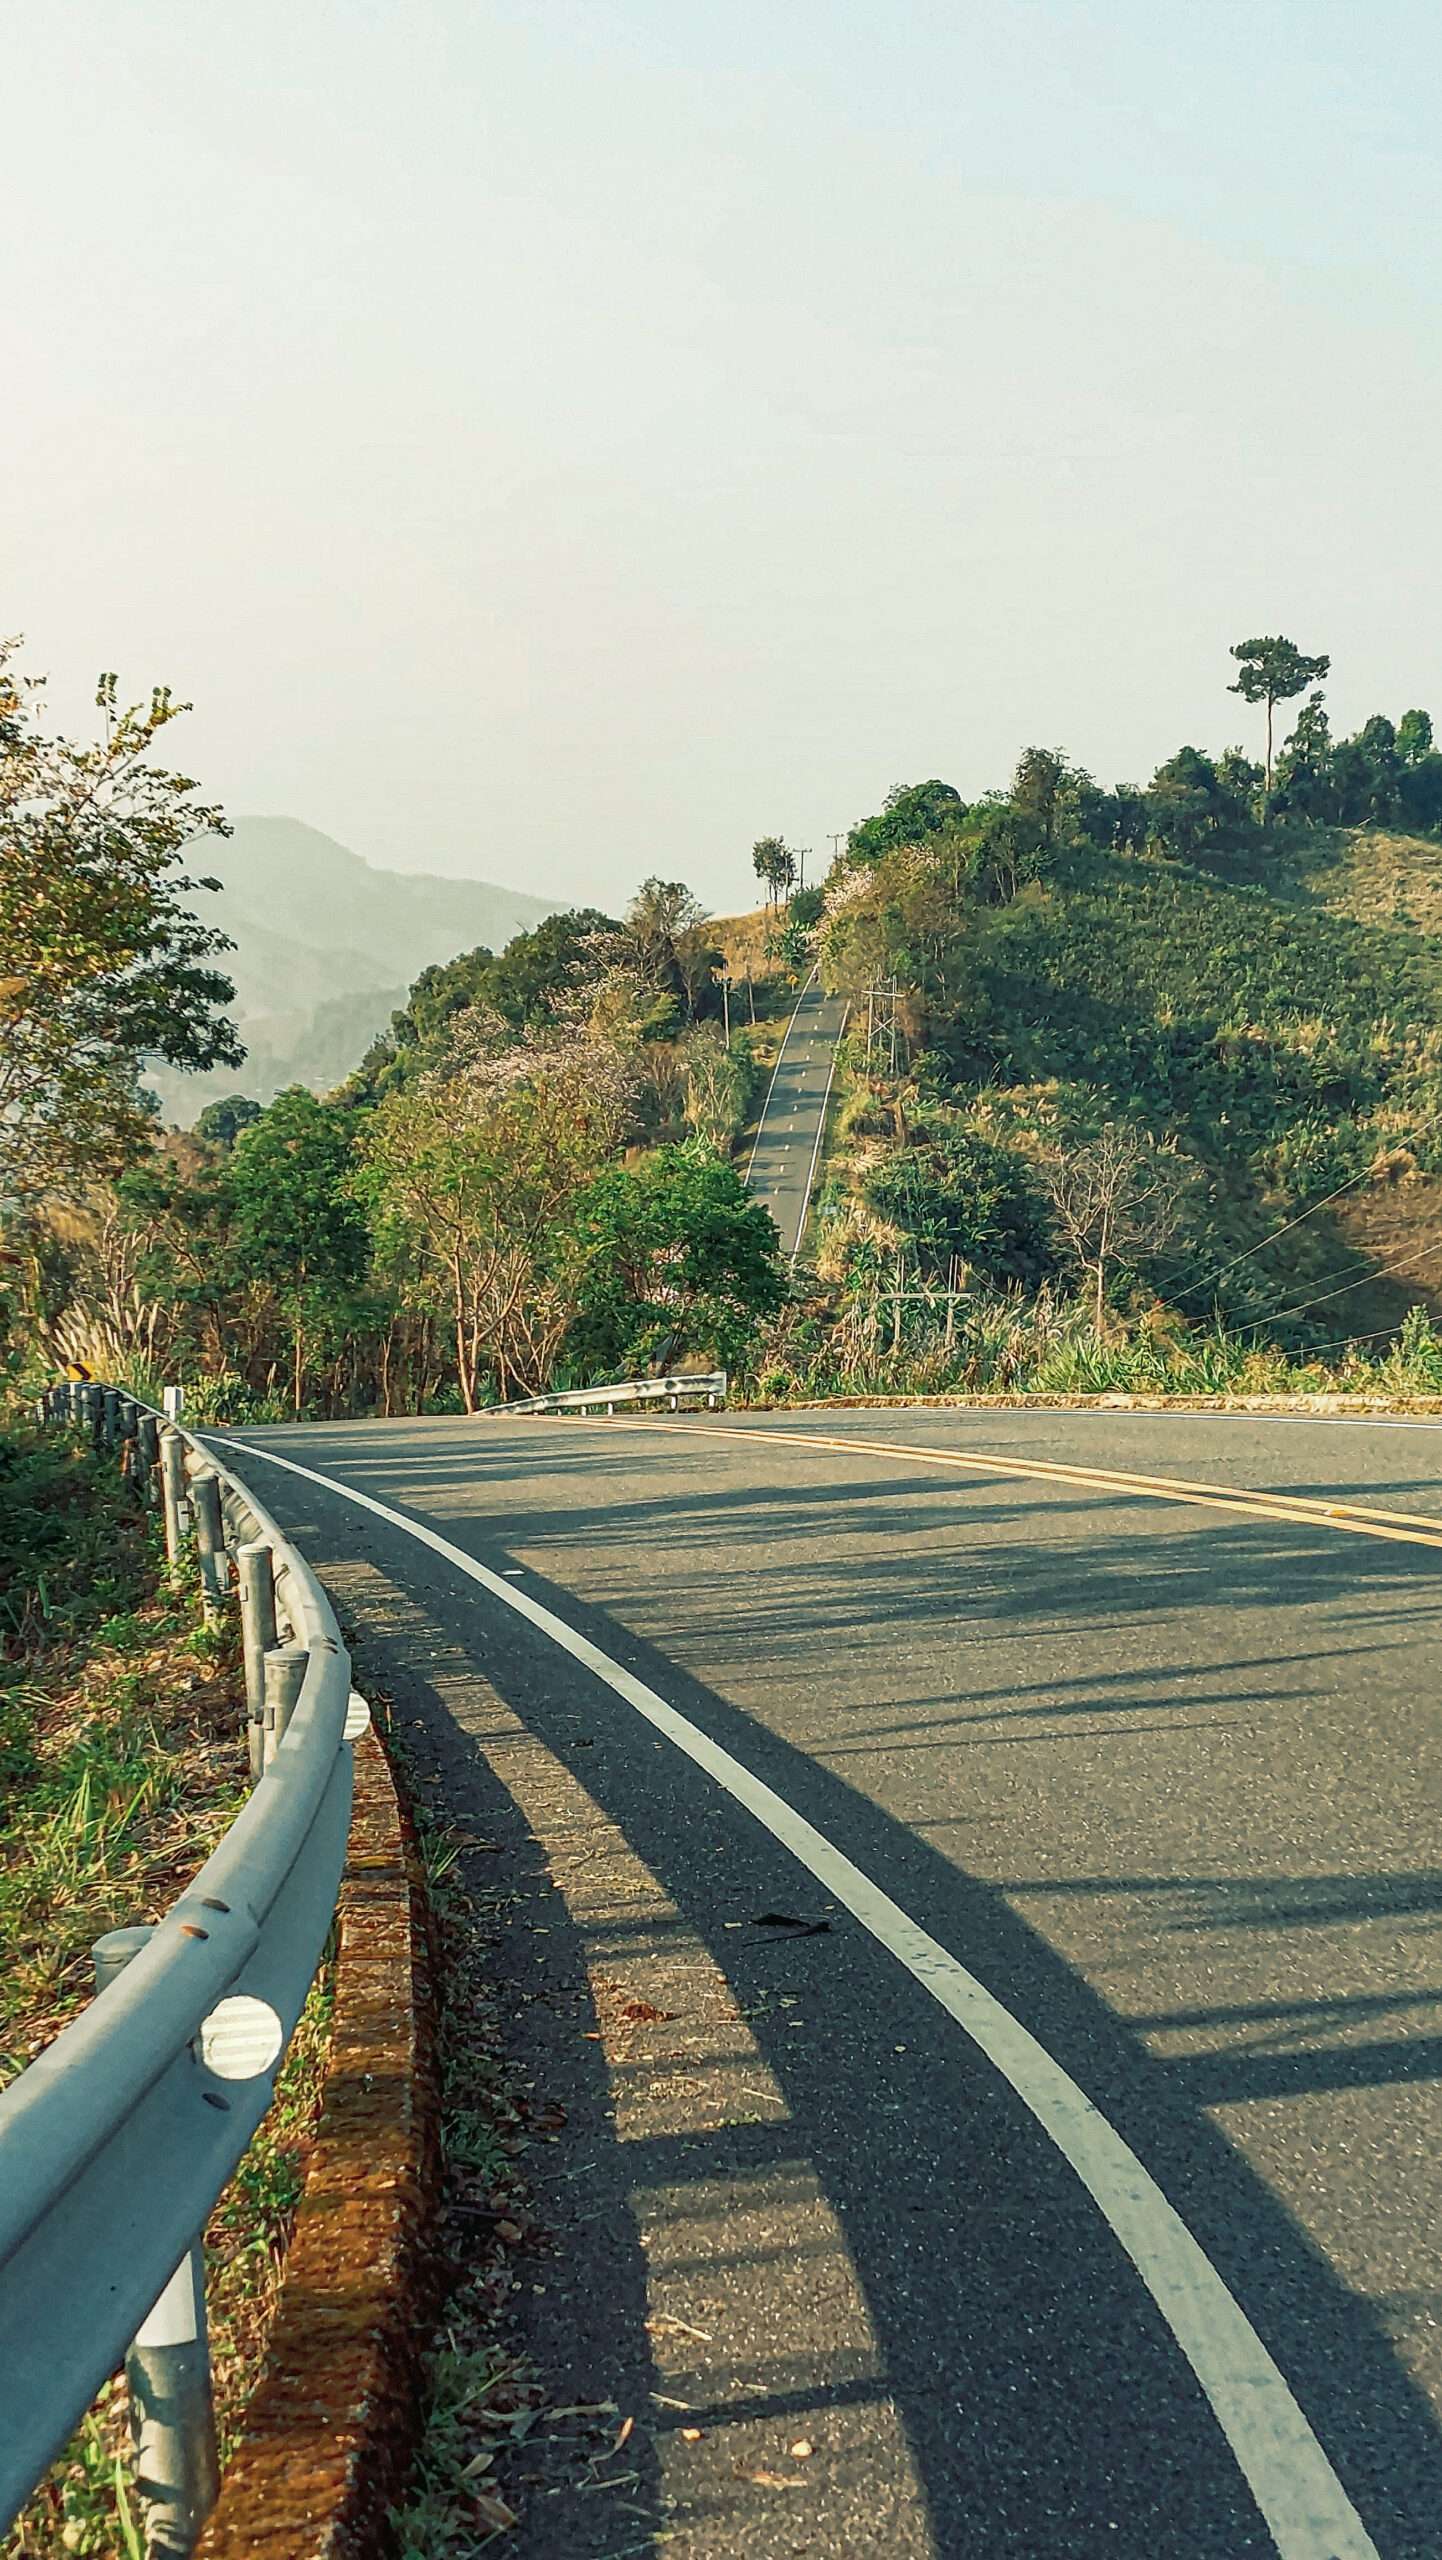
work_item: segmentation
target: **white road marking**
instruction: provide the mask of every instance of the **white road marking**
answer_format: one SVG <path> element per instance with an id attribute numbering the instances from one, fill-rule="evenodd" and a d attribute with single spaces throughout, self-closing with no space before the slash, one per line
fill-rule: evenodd
<path id="1" fill-rule="evenodd" d="M 806 1176 L 795 1239 L 791 1257 L 793 1265 L 799 1256 L 820 1152 L 824 1136 L 836 1061 L 836 1050 L 845 1032 L 850 1010 L 849 1003 L 844 1011 L 831 1054 L 830 1067 L 821 1101 L 815 1143 Z"/>
<path id="2" fill-rule="evenodd" d="M 648 1686 L 548 1609 L 423 1523 L 333 1477 L 227 1434 L 204 1434 L 347 1499 L 423 1544 L 539 1630 L 611 1689 L 748 1811 L 930 1994 L 998 2070 L 1080 2179 L 1137 2270 L 1207 2398 L 1283 2560 L 1380 2560 L 1380 2556 L 1276 2363 L 1197 2240 L 1121 2135 L 1020 2020 L 789 1803 Z"/>

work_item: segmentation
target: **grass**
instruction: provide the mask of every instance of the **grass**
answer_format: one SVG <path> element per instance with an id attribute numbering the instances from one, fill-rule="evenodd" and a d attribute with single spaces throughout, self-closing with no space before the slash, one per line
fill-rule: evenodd
<path id="1" fill-rule="evenodd" d="M 247 1783 L 237 1648 L 230 1633 L 210 1634 L 199 1621 L 198 1592 L 168 1577 L 153 1526 L 126 1498 L 112 1470 L 53 1442 L 15 1433 L 0 1441 L 0 1557 L 5 1569 L 0 1672 L 0 1971 L 0 2082 L 15 2077 L 92 1995 L 92 1940 L 109 1927 L 160 1918 L 240 1809 Z M 324 1977 L 313 1989 L 278 2083 L 276 2103 L 214 2212 L 206 2236 L 211 2340 L 222 2460 L 258 2372 L 326 2063 L 330 1991 Z M 140 2551 L 138 2521 L 128 2489 L 128 2397 L 121 2379 L 110 2382 L 4 2541 L 6 2560 L 57 2560 L 63 2552 L 126 2560 Z"/>
<path id="2" fill-rule="evenodd" d="M 1107 1393 L 1244 1398 L 1348 1395 L 1399 1406 L 1442 1398 L 1442 1337 L 1419 1306 L 1405 1318 L 1395 1341 L 1373 1358 L 1356 1344 L 1339 1344 L 1329 1353 L 1294 1354 L 1250 1334 L 1186 1329 L 1163 1308 L 1128 1317 L 1109 1315 L 1099 1332 L 1088 1304 L 1058 1300 L 1045 1290 L 1030 1298 L 1018 1293 L 972 1300 L 947 1346 L 940 1321 L 925 1309 L 908 1309 L 900 1350 L 892 1352 L 889 1325 L 872 1305 L 819 1313 L 802 1308 L 789 1311 L 756 1380 L 755 1400 L 762 1404 L 857 1396 L 981 1394 L 1082 1396 Z"/>

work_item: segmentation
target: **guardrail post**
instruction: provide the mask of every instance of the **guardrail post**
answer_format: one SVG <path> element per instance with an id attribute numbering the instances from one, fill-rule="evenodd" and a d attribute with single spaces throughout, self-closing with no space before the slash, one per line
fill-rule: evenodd
<path id="1" fill-rule="evenodd" d="M 197 2236 L 139 2329 L 126 2355 L 135 2484 L 148 2560 L 181 2560 L 192 2552 L 219 2494 L 219 2468 L 205 2311 L 203 2251 Z M 98 1990 L 103 1991 L 152 1935 L 149 1926 L 113 1930 L 97 1940 L 92 1950 Z"/>
<path id="2" fill-rule="evenodd" d="M 109 1453 L 114 1453 L 118 1443 L 118 1418 L 120 1398 L 118 1390 L 107 1387 L 102 1390 L 101 1437 L 104 1449 Z"/>
<path id="3" fill-rule="evenodd" d="M 148 1503 L 153 1503 L 155 1496 L 155 1482 L 160 1463 L 159 1428 L 157 1418 L 151 1413 L 141 1413 L 138 1418 L 137 1431 L 138 1446 L 141 1464 L 141 1484 L 143 1496 Z"/>
<path id="4" fill-rule="evenodd" d="M 214 1627 L 223 1623 L 226 1588 L 226 1556 L 218 1477 L 208 1469 L 202 1469 L 189 1479 L 189 1493 L 193 1511 L 204 1617 L 207 1625 Z"/>
<path id="5" fill-rule="evenodd" d="M 272 1549 L 267 1541 L 252 1541 L 238 1545 L 235 1554 L 238 1581 L 247 1710 L 247 1741 L 252 1782 L 261 1776 L 265 1759 L 266 1654 L 277 1646 L 277 1632 Z"/>
<path id="6" fill-rule="evenodd" d="M 276 1755 L 299 1699 L 309 1658 L 307 1647 L 292 1644 L 273 1646 L 266 1651 L 264 1658 L 265 1727 L 264 1732 L 264 1760 L 267 1768 Z"/>
<path id="7" fill-rule="evenodd" d="M 91 1383 L 85 1387 L 85 1419 L 92 1446 L 97 1452 L 101 1448 L 104 1416 L 103 1392 L 99 1385 Z"/>
<path id="8" fill-rule="evenodd" d="M 172 1566 L 179 1560 L 183 1544 L 182 1505 L 185 1498 L 184 1443 L 178 1430 L 167 1427 L 159 1431 L 159 1441 L 164 1509 L 165 1539 L 167 1558 Z"/>
<path id="9" fill-rule="evenodd" d="M 117 1411 L 117 1439 L 122 1476 L 140 1503 L 144 1501 L 143 1464 L 138 1435 L 138 1409 L 134 1400 L 121 1395 Z"/>

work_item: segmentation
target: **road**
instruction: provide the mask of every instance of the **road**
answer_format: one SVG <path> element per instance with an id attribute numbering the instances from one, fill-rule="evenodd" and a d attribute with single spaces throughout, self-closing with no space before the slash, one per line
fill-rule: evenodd
<path id="1" fill-rule="evenodd" d="M 835 1051 L 847 1010 L 843 998 L 828 995 L 814 978 L 804 987 L 789 1025 L 763 1109 L 748 1169 L 748 1185 L 774 1216 L 785 1254 L 793 1259 L 799 1250 L 822 1140 Z"/>
<path id="2" fill-rule="evenodd" d="M 1435 2560 L 1442 2547 L 1442 1880 L 1436 1851 L 1442 1430 L 1204 1417 L 835 1409 L 642 1422 L 421 1421 L 248 1432 L 246 1473 L 322 1568 L 418 1759 L 420 1785 L 461 1827 L 515 2039 L 511 2062 L 564 2127 L 531 2161 L 544 2247 L 522 2264 L 524 2336 L 558 2401 L 611 2401 L 634 2422 L 619 2480 L 539 2452 L 512 2548 L 518 2560 L 798 2560 L 801 2554 L 1238 2556 Z"/>

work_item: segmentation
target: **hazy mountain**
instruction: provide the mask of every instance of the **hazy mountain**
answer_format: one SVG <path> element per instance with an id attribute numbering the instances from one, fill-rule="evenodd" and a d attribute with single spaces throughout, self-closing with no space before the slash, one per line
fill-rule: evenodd
<path id="1" fill-rule="evenodd" d="M 208 1101 L 239 1090 L 263 1101 L 297 1081 L 325 1091 L 343 1079 L 425 966 L 483 944 L 495 950 L 557 909 L 555 903 L 486 882 L 379 870 L 311 826 L 284 817 L 238 818 L 231 838 L 203 837 L 186 851 L 189 870 L 222 880 L 221 892 L 195 894 L 195 911 L 230 935 L 237 949 L 219 960 L 237 986 L 233 1013 L 249 1053 L 243 1066 L 197 1077 L 157 1065 L 145 1075 L 168 1120 L 189 1126 Z"/>

